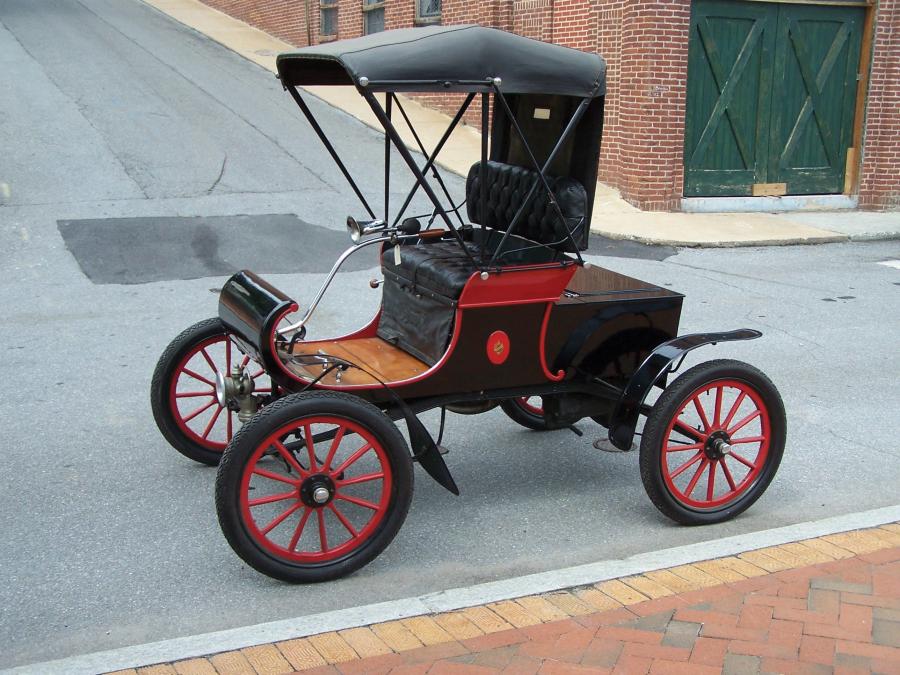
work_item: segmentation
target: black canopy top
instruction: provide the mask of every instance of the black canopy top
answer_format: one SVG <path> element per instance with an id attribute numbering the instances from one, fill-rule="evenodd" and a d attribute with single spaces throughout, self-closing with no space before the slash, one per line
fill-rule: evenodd
<path id="1" fill-rule="evenodd" d="M 363 85 L 362 78 L 366 78 L 372 91 L 482 91 L 488 78 L 501 78 L 501 91 L 508 93 L 553 94 L 582 97 L 605 95 L 605 61 L 598 55 L 539 41 L 503 31 L 474 25 L 410 28 L 385 31 L 357 38 L 316 45 L 278 55 L 277 68 L 284 85 Z"/>

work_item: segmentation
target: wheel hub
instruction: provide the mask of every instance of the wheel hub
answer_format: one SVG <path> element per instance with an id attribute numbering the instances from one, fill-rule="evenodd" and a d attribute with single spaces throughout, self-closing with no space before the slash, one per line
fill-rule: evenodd
<path id="1" fill-rule="evenodd" d="M 711 460 L 716 460 L 721 459 L 731 453 L 732 447 L 730 443 L 730 439 L 727 433 L 723 431 L 716 431 L 710 435 L 705 444 L 704 451 L 707 457 Z"/>
<path id="2" fill-rule="evenodd" d="M 333 500 L 335 492 L 335 486 L 333 481 L 328 475 L 322 474 L 315 474 L 305 479 L 302 483 L 299 489 L 299 495 L 304 504 L 313 508 L 323 507 Z"/>

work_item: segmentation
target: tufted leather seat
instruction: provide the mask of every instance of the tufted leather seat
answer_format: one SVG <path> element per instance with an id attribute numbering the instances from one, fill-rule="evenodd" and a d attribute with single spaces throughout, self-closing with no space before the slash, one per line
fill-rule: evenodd
<path id="1" fill-rule="evenodd" d="M 430 365 L 436 363 L 446 348 L 453 330 L 454 308 L 466 283 L 476 269 L 455 238 L 400 246 L 400 264 L 395 264 L 394 247 L 386 245 L 381 259 L 384 278 L 382 313 L 377 331 L 378 336 Z M 536 172 L 517 166 L 488 162 L 488 205 L 486 227 L 506 230 L 530 188 L 539 177 Z M 549 208 L 549 201 L 542 187 L 532 199 L 514 233 L 540 243 L 551 244 L 562 238 L 554 225 L 555 212 Z M 570 228 L 578 225 L 585 214 L 587 201 L 585 190 L 577 181 L 567 178 L 547 178 Z M 467 182 L 467 198 L 469 219 L 480 224 L 480 162 L 470 170 Z M 466 247 L 476 260 L 482 253 L 476 244 L 467 242 Z M 564 241 L 552 247 L 558 250 L 570 249 L 571 243 Z"/>
<path id="2" fill-rule="evenodd" d="M 458 299 L 466 282 L 475 270 L 470 260 L 461 249 L 456 239 L 433 242 L 421 242 L 417 245 L 401 247 L 401 262 L 399 266 L 394 265 L 393 248 L 386 248 L 382 258 L 382 269 L 386 276 L 395 278 L 401 287 L 415 288 L 419 293 L 434 294 L 453 300 Z M 480 254 L 478 247 L 472 243 L 466 243 L 466 247 L 476 260 Z"/>
<path id="3" fill-rule="evenodd" d="M 497 230 L 506 230 L 509 226 L 531 187 L 539 178 L 539 174 L 533 170 L 513 165 L 489 161 L 486 170 L 488 182 L 486 217 L 482 218 L 480 194 L 481 185 L 480 162 L 475 163 L 471 168 L 467 178 L 466 189 L 468 217 L 471 221 Z M 540 186 L 513 232 L 518 235 L 540 243 L 551 245 L 558 250 L 571 250 L 571 243 L 566 240 L 559 242 L 564 236 L 555 221 L 558 217 L 552 208 L 544 189 Z M 575 179 L 548 176 L 547 180 L 567 221 L 566 225 L 571 229 L 582 223 L 587 211 L 587 196 L 584 186 Z M 588 230 L 583 226 L 572 236 L 581 248 L 586 248 Z"/>

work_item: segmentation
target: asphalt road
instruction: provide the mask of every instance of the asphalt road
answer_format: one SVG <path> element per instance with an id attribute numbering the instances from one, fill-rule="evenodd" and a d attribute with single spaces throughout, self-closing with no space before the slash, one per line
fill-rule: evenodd
<path id="1" fill-rule="evenodd" d="M 454 498 L 419 472 L 412 510 L 397 539 L 379 559 L 351 578 L 323 585 L 291 587 L 263 577 L 239 562 L 219 532 L 212 501 L 214 470 L 194 465 L 167 446 L 150 417 L 148 391 L 151 372 L 166 343 L 186 326 L 213 314 L 224 271 L 193 279 L 177 252 L 202 264 L 210 252 L 193 244 L 194 221 L 171 221 L 168 255 L 130 219 L 202 218 L 229 266 L 266 266 L 245 229 L 258 225 L 265 247 L 296 247 L 296 267 L 272 266 L 268 279 L 304 303 L 310 300 L 323 275 L 318 242 L 338 236 L 347 213 L 360 214 L 340 176 L 271 75 L 134 0 L 4 0 L 0 5 L 0 181 L 10 188 L 0 195 L 0 347 L 2 365 L 0 511 L 0 667 L 347 607 L 895 504 L 900 484 L 900 349 L 900 271 L 877 263 L 900 257 L 900 242 L 758 249 L 665 251 L 601 246 L 594 262 L 686 293 L 682 332 L 754 327 L 766 333 L 762 340 L 700 349 L 690 361 L 726 356 L 748 360 L 767 372 L 783 392 L 789 419 L 789 440 L 782 468 L 767 494 L 745 515 L 730 523 L 701 529 L 676 527 L 661 516 L 642 492 L 635 453 L 612 455 L 591 448 L 601 429 L 585 422 L 583 439 L 565 431 L 537 434 L 518 428 L 496 410 L 478 417 L 448 417 L 448 460 L 463 495 Z M 361 186 L 379 203 L 383 150 L 378 134 L 316 101 L 313 107 L 359 174 Z M 373 274 L 363 266 L 340 275 L 317 316 L 311 337 L 356 327 L 373 314 L 379 298 L 365 283 Z M 62 236 L 73 221 L 89 221 L 78 246 Z M 91 223 L 124 228 L 116 236 L 91 238 Z M 293 231 L 278 214 L 293 215 L 303 222 Z M 111 255 L 127 267 L 118 284 Z M 156 281 L 128 274 L 128 261 Z M 112 276 L 87 276 L 92 269 L 113 270 Z"/>

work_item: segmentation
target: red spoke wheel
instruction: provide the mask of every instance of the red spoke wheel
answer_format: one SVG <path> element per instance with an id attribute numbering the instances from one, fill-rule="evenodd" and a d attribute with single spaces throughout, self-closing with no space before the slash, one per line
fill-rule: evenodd
<path id="1" fill-rule="evenodd" d="M 151 405 L 157 426 L 172 446 L 190 459 L 210 465 L 217 465 L 225 448 L 239 425 L 236 411 L 221 406 L 216 398 L 215 381 L 217 373 L 228 374 L 234 365 L 250 366 L 247 371 L 254 380 L 254 393 L 264 395 L 271 392 L 271 382 L 261 367 L 254 363 L 232 343 L 222 322 L 216 317 L 195 324 L 175 338 L 162 355 L 155 369 L 151 386 Z"/>
<path id="2" fill-rule="evenodd" d="M 504 400 L 501 404 L 501 408 L 512 420 L 525 427 L 534 430 L 543 431 L 548 429 L 544 415 L 542 398 L 537 396 L 530 397 L 520 397 Z"/>
<path id="3" fill-rule="evenodd" d="M 662 394 L 650 413 L 644 428 L 640 451 L 640 464 L 643 483 L 652 501 L 665 515 L 683 524 L 705 524 L 725 521 L 750 507 L 764 492 L 775 475 L 782 457 L 786 436 L 786 421 L 782 400 L 772 382 L 758 369 L 738 361 L 718 360 L 698 365 L 677 378 Z"/>
<path id="4" fill-rule="evenodd" d="M 337 392 L 310 392 L 288 396 L 266 407 L 237 433 L 225 452 L 216 480 L 216 504 L 220 525 L 230 545 L 245 562 L 266 575 L 290 582 L 318 582 L 348 575 L 371 561 L 392 541 L 406 517 L 412 495 L 413 482 L 412 463 L 406 442 L 394 424 L 378 408 L 356 397 Z"/>

